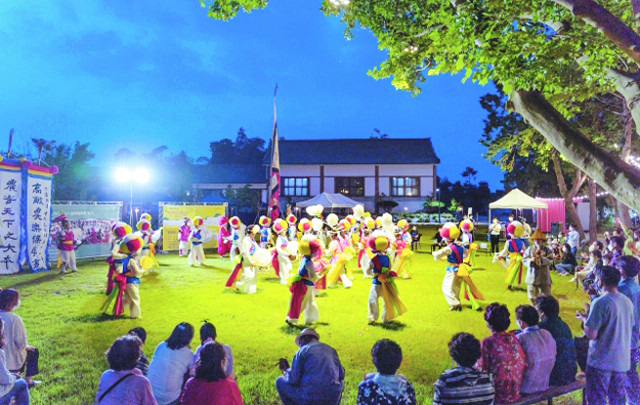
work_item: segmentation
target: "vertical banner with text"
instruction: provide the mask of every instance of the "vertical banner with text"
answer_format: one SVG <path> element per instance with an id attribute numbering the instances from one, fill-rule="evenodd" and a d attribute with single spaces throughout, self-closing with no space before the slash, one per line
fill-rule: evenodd
<path id="1" fill-rule="evenodd" d="M 27 246 L 26 253 L 27 262 L 33 271 L 36 272 L 49 269 L 48 262 L 47 253 L 49 242 L 49 232 L 51 221 L 52 174 L 38 169 L 33 167 L 26 168 L 23 177 L 23 186 L 25 189 L 25 196 L 23 202 L 25 206 L 25 217 Z"/>
<path id="2" fill-rule="evenodd" d="M 21 209 L 22 189 L 22 174 L 21 167 L 18 163 L 4 162 L 0 162 L 0 169 L 0 274 L 8 274 L 20 272 L 21 266 L 20 254 L 22 237 L 21 232 L 21 217 L 22 213 Z"/>

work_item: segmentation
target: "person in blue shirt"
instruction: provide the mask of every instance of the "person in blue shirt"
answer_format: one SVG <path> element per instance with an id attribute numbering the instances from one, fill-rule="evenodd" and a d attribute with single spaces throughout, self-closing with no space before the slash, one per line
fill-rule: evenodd
<path id="1" fill-rule="evenodd" d="M 314 329 L 306 328 L 296 338 L 296 343 L 300 348 L 293 358 L 291 367 L 286 359 L 282 358 L 278 361 L 278 366 L 284 375 L 277 378 L 275 382 L 276 389 L 284 405 L 336 405 L 340 403 L 344 386 L 345 371 L 335 349 L 326 344 L 319 342 L 320 337 Z"/>
<path id="2" fill-rule="evenodd" d="M 369 247 L 375 255 L 371 260 L 369 266 L 369 273 L 373 275 L 373 278 L 369 296 L 368 317 L 370 323 L 376 322 L 379 317 L 379 299 L 382 298 L 384 302 L 384 308 L 382 316 L 383 322 L 390 322 L 398 316 L 406 312 L 406 308 L 399 298 L 398 293 L 398 289 L 393 279 L 398 275 L 391 270 L 391 261 L 388 255 L 384 253 L 389 247 L 389 241 L 387 237 L 375 231 L 369 239 Z"/>
<path id="3" fill-rule="evenodd" d="M 197 216 L 193 218 L 192 222 L 195 227 L 192 231 L 188 238 L 191 243 L 191 248 L 188 257 L 188 264 L 193 267 L 196 264 L 200 265 L 204 264 L 205 257 L 203 248 L 202 243 L 202 230 L 203 220 L 201 216 Z"/>
<path id="4" fill-rule="evenodd" d="M 612 264 L 621 272 L 621 280 L 618 285 L 618 291 L 628 297 L 633 304 L 634 310 L 634 325 L 632 329 L 631 340 L 631 350 L 630 357 L 631 365 L 630 369 L 627 373 L 627 379 L 626 390 L 628 403 L 632 404 L 636 404 L 640 403 L 640 380 L 637 369 L 640 359 L 640 285 L 634 280 L 640 271 L 640 262 L 636 257 L 625 255 L 617 258 Z"/>

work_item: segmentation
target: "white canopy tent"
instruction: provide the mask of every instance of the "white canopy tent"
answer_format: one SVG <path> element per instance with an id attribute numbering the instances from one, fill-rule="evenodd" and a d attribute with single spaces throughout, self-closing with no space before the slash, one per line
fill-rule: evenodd
<path id="1" fill-rule="evenodd" d="M 332 194 L 324 192 L 308 200 L 297 202 L 296 206 L 302 208 L 318 204 L 322 205 L 325 209 L 348 208 L 352 208 L 360 203 L 345 196 L 341 194 Z"/>
<path id="2" fill-rule="evenodd" d="M 515 188 L 504 196 L 498 200 L 489 204 L 488 222 L 489 226 L 491 223 L 491 209 L 548 209 L 548 205 L 526 194 L 519 189 Z"/>

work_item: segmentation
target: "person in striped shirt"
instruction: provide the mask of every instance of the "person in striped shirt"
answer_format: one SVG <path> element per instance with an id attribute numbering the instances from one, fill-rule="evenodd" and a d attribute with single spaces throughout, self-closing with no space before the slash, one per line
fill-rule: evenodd
<path id="1" fill-rule="evenodd" d="M 469 333 L 459 333 L 454 335 L 448 345 L 450 354 L 457 366 L 444 371 L 435 384 L 433 405 L 453 404 L 484 405 L 494 404 L 495 392 L 491 376 L 487 373 L 473 367 L 481 356 L 481 346 L 479 340 Z"/>

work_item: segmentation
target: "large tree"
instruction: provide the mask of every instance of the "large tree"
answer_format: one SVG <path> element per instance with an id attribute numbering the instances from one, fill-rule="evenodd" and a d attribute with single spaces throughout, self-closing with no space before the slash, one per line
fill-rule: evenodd
<path id="1" fill-rule="evenodd" d="M 509 96 L 509 107 L 519 113 L 558 151 L 573 164 L 623 203 L 640 210 L 640 201 L 636 196 L 640 181 L 640 170 L 620 157 L 604 150 L 583 133 L 572 120 L 579 111 L 575 103 L 615 91 L 622 95 L 636 124 L 640 123 L 640 80 L 638 72 L 640 61 L 640 35 L 634 30 L 640 11 L 637 1 L 606 0 L 599 4 L 592 0 L 486 0 L 481 2 L 460 0 L 323 0 L 321 8 L 328 15 L 339 16 L 346 25 L 346 35 L 350 36 L 356 26 L 366 27 L 377 37 L 380 47 L 388 51 L 388 59 L 368 73 L 375 78 L 391 78 L 395 87 L 418 94 L 422 83 L 430 75 L 465 72 L 464 79 L 483 84 L 493 81 L 501 85 Z M 200 0 L 208 7 L 210 17 L 227 20 L 241 12 L 265 7 L 268 0 Z"/>

